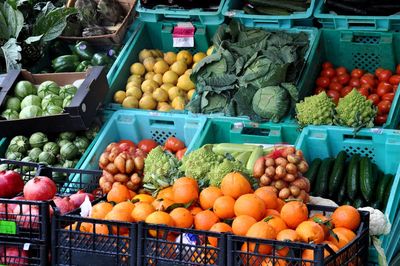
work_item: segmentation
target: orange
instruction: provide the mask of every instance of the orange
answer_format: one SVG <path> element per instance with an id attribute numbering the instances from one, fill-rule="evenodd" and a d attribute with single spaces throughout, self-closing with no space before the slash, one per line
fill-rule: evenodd
<path id="1" fill-rule="evenodd" d="M 265 211 L 265 215 L 268 216 L 272 215 L 280 217 L 280 212 L 276 211 L 278 210 L 272 209 L 266 209 Z"/>
<path id="2" fill-rule="evenodd" d="M 284 229 L 278 233 L 276 239 L 280 241 L 284 241 L 295 242 L 299 241 L 300 239 L 298 235 L 295 230 L 291 229 Z M 287 256 L 287 255 L 289 252 L 289 248 L 287 247 L 283 247 L 279 249 L 278 248 L 277 252 L 279 256 Z"/>
<path id="3" fill-rule="evenodd" d="M 173 193 L 172 186 L 165 188 L 159 191 L 156 198 L 159 199 L 168 199 L 173 200 Z"/>
<path id="4" fill-rule="evenodd" d="M 307 220 L 312 221 L 313 221 L 319 224 L 324 231 L 325 236 L 326 238 L 329 234 L 329 229 L 332 229 L 332 225 L 329 221 L 329 219 L 325 216 L 321 214 L 316 214 L 314 215 Z M 321 221 L 322 221 L 322 223 L 318 222 Z"/>
<path id="5" fill-rule="evenodd" d="M 113 207 L 113 211 L 119 211 L 131 213 L 132 211 L 135 207 L 135 206 L 132 202 L 128 201 L 124 201 L 126 202 L 122 202 L 117 204 Z"/>
<path id="6" fill-rule="evenodd" d="M 218 252 L 214 252 L 214 248 L 210 245 L 207 244 L 205 248 L 199 248 L 192 253 L 193 254 L 191 257 L 191 261 L 197 263 L 194 265 L 205 265 L 203 264 L 212 265 L 217 264 L 218 258 Z"/>
<path id="7" fill-rule="evenodd" d="M 283 199 L 278 198 L 277 202 L 277 206 L 276 210 L 280 212 L 283 206 L 286 204 L 285 201 L 281 200 Z"/>
<path id="8" fill-rule="evenodd" d="M 182 207 L 177 207 L 179 208 L 176 208 L 170 212 L 170 215 L 174 221 L 175 222 L 175 226 L 181 228 L 188 228 L 192 227 L 194 218 L 193 217 L 189 210 L 186 209 Z"/>
<path id="9" fill-rule="evenodd" d="M 190 177 L 183 177 L 176 179 L 173 185 L 174 186 L 186 185 L 190 185 L 194 187 L 199 191 L 198 183 L 197 182 L 194 178 Z"/>
<path id="10" fill-rule="evenodd" d="M 151 203 L 156 199 L 150 195 L 146 194 L 136 194 L 138 195 L 134 196 L 132 200 L 135 201 L 142 202 L 146 202 Z"/>
<path id="11" fill-rule="evenodd" d="M 270 258 L 266 258 L 262 263 L 261 265 L 264 266 L 286 266 L 287 264 L 286 260 L 282 259 L 274 259 L 274 260 Z"/>
<path id="12" fill-rule="evenodd" d="M 209 209 L 213 207 L 215 201 L 218 197 L 223 196 L 221 189 L 220 189 L 216 187 L 208 187 L 201 191 L 201 192 L 199 196 L 199 202 L 202 209 Z"/>
<path id="13" fill-rule="evenodd" d="M 147 216 L 156 211 L 154 207 L 151 203 L 145 202 L 139 202 L 135 204 L 135 208 L 132 210 L 131 215 L 135 222 L 144 221 L 147 217 Z"/>
<path id="14" fill-rule="evenodd" d="M 219 222 L 219 223 L 214 224 L 210 229 L 209 231 L 222 233 L 225 232 L 233 232 L 231 226 L 227 225 L 229 224 Z M 218 238 L 216 237 L 208 237 L 208 240 L 211 246 L 217 247 L 218 245 Z"/>
<path id="15" fill-rule="evenodd" d="M 124 185 L 120 185 L 116 186 L 113 186 L 109 193 L 107 195 L 107 200 L 111 202 L 119 203 L 125 201 L 130 200 L 131 198 L 129 189 Z"/>
<path id="16" fill-rule="evenodd" d="M 260 198 L 253 194 L 247 194 L 240 196 L 236 201 L 234 205 L 234 211 L 236 216 L 243 215 L 248 215 L 254 217 L 257 221 L 261 220 L 264 216 L 265 212 L 265 205 L 264 201 L 260 199 Z"/>
<path id="17" fill-rule="evenodd" d="M 133 222 L 133 218 L 132 218 L 130 213 L 116 210 L 116 211 L 113 210 L 106 215 L 105 220 L 117 221 L 126 222 Z M 116 234 L 122 234 L 127 233 L 129 229 L 122 226 L 113 226 L 112 229 L 113 233 Z M 119 231 L 118 229 L 119 227 Z"/>
<path id="18" fill-rule="evenodd" d="M 104 219 L 107 214 L 113 209 L 113 205 L 111 203 L 105 202 L 100 202 L 92 207 L 92 209 L 90 215 L 91 218 L 100 219 Z"/>
<path id="19" fill-rule="evenodd" d="M 267 209 L 273 209 L 277 208 L 278 204 L 277 200 L 278 200 L 277 194 L 267 187 L 260 187 L 253 193 L 256 195 L 261 199 L 263 200 Z"/>
<path id="20" fill-rule="evenodd" d="M 93 224 L 92 223 L 84 222 L 80 224 L 79 230 L 82 232 L 92 232 L 93 226 Z"/>
<path id="21" fill-rule="evenodd" d="M 175 202 L 167 198 L 165 199 L 156 199 L 156 200 L 152 202 L 153 207 L 158 211 L 164 211 L 170 206 L 175 203 Z"/>
<path id="22" fill-rule="evenodd" d="M 174 221 L 171 216 L 167 213 L 162 211 L 156 211 L 147 216 L 145 222 L 151 224 L 156 224 L 169 226 L 173 226 L 175 225 Z M 157 230 L 149 230 L 149 234 L 154 237 L 158 236 L 157 235 Z M 159 237 L 163 235 L 163 233 L 160 229 L 158 232 Z"/>
<path id="23" fill-rule="evenodd" d="M 289 228 L 294 229 L 296 229 L 297 226 L 304 221 L 308 220 L 308 211 L 307 206 L 303 203 L 299 201 L 292 201 L 287 203 L 286 203 L 282 208 L 280 212 L 281 213 L 281 217 L 285 222 Z"/>
<path id="24" fill-rule="evenodd" d="M 187 177 L 183 177 L 176 180 L 172 187 L 174 202 L 179 203 L 184 203 L 184 204 L 195 201 L 198 199 L 199 195 L 199 188 L 196 180 L 192 178 Z"/>
<path id="25" fill-rule="evenodd" d="M 304 221 L 297 226 L 296 231 L 302 241 L 307 243 L 311 242 L 315 244 L 318 244 L 324 241 L 325 235 L 323 230 L 321 226 L 318 224 L 312 221 Z"/>
<path id="26" fill-rule="evenodd" d="M 332 218 L 332 222 L 335 227 L 344 227 L 354 231 L 355 230 L 359 227 L 361 219 L 359 212 L 353 207 L 348 205 L 344 205 L 339 207 L 333 212 L 333 213 L 331 217 Z"/>
<path id="27" fill-rule="evenodd" d="M 134 191 L 130 190 L 129 189 L 130 199 L 132 199 L 136 194 Z"/>
<path id="28" fill-rule="evenodd" d="M 235 203 L 235 199 L 229 196 L 222 196 L 218 198 L 217 198 L 214 203 L 213 208 L 214 213 L 221 219 L 225 219 L 232 218 L 235 216 L 234 207 Z"/>
<path id="29" fill-rule="evenodd" d="M 191 205 L 193 206 L 190 206 L 188 210 L 190 211 L 193 216 L 194 216 L 198 213 L 202 211 L 203 211 L 203 209 L 197 206 Z"/>
<path id="30" fill-rule="evenodd" d="M 219 222 L 219 219 L 217 215 L 213 212 L 209 210 L 205 210 L 198 213 L 194 216 L 194 223 L 195 229 L 202 230 L 209 230 L 215 223 Z"/>
<path id="31" fill-rule="evenodd" d="M 247 237 L 251 237 L 265 239 L 276 239 L 276 234 L 277 236 L 275 229 L 266 223 L 262 221 L 256 223 L 251 226 L 246 234 Z M 272 247 L 269 245 L 265 244 L 261 244 L 258 248 L 258 252 L 261 254 L 267 254 L 271 253 Z M 256 244 L 250 242 L 249 247 L 249 251 L 254 252 L 255 250 Z"/>
<path id="32" fill-rule="evenodd" d="M 352 231 L 346 228 L 342 227 L 337 227 L 332 230 L 336 235 L 338 237 L 338 241 L 334 236 L 330 235 L 329 234 L 328 240 L 338 247 L 340 249 L 345 246 L 350 242 L 356 237 L 356 234 Z"/>
<path id="33" fill-rule="evenodd" d="M 103 224 L 95 224 L 94 228 L 93 226 L 92 228 L 92 232 L 98 234 L 108 235 L 109 234 L 109 230 L 107 225 Z"/>
<path id="34" fill-rule="evenodd" d="M 275 229 L 276 233 L 278 233 L 283 230 L 288 228 L 287 227 L 286 223 L 283 220 L 283 219 L 277 216 L 271 215 L 272 216 L 267 216 L 263 221 L 267 223 L 269 225 Z"/>
<path id="35" fill-rule="evenodd" d="M 242 254 L 240 255 L 243 262 L 243 265 L 260 265 L 262 262 L 264 257 L 255 255 L 251 255 L 250 253 L 255 251 L 251 251 L 249 247 L 251 245 L 247 245 L 246 241 L 242 246 L 241 249 Z"/>
<path id="36" fill-rule="evenodd" d="M 257 222 L 256 219 L 250 216 L 246 215 L 240 215 L 235 218 L 232 223 L 232 229 L 234 234 L 241 236 L 245 236 L 248 230 L 251 226 Z"/>
<path id="37" fill-rule="evenodd" d="M 314 259 L 314 251 L 315 250 L 307 249 L 303 251 L 302 258 L 304 260 L 308 260 L 313 261 Z M 336 252 L 340 249 L 332 243 L 328 241 L 326 241 L 322 242 L 327 244 Z M 328 257 L 330 254 L 330 252 L 325 249 L 324 250 L 324 258 Z M 309 266 L 314 265 L 314 263 L 310 262 L 304 262 L 303 266 L 304 265 Z"/>
<path id="38" fill-rule="evenodd" d="M 235 199 L 239 198 L 242 195 L 249 193 L 251 193 L 252 189 L 250 184 L 248 180 L 241 173 L 237 172 L 233 172 L 228 174 L 222 179 L 221 186 L 221 190 L 223 194 L 224 195 L 233 197 Z"/>
<path id="39" fill-rule="evenodd" d="M 336 252 L 340 250 L 339 249 L 336 245 L 329 241 L 323 241 L 322 244 L 327 244 L 332 250 Z M 332 254 L 326 249 L 324 251 L 324 256 L 327 257 Z"/>

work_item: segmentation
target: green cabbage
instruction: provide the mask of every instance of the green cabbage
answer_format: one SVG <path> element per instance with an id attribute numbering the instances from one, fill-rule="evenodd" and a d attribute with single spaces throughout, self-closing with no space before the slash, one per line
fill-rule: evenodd
<path id="1" fill-rule="evenodd" d="M 71 104 L 73 97 L 74 96 L 68 95 L 63 101 L 62 106 L 63 108 L 67 107 Z"/>
<path id="2" fill-rule="evenodd" d="M 3 111 L 1 115 L 3 117 L 8 120 L 12 120 L 19 119 L 19 113 L 14 110 L 8 109 L 4 111 Z"/>
<path id="3" fill-rule="evenodd" d="M 21 110 L 20 115 L 19 113 L 19 118 L 21 119 L 25 119 L 37 117 L 42 116 L 42 110 L 40 107 L 33 105 L 32 106 L 28 106 Z"/>
<path id="4" fill-rule="evenodd" d="M 39 96 L 35 95 L 28 95 L 22 100 L 21 104 L 21 108 L 24 109 L 26 107 L 34 105 L 39 107 L 41 106 L 41 102 L 42 100 Z"/>
<path id="5" fill-rule="evenodd" d="M 75 86 L 71 85 L 66 85 L 62 87 L 61 86 L 59 93 L 59 94 L 62 98 L 66 98 L 68 96 L 72 96 L 76 94 L 77 90 L 77 88 Z"/>
<path id="6" fill-rule="evenodd" d="M 22 99 L 29 95 L 33 95 L 36 94 L 36 88 L 31 82 L 27 81 L 19 81 L 16 85 L 14 89 L 14 93 L 18 98 Z"/>
<path id="7" fill-rule="evenodd" d="M 5 108 L 8 109 L 13 110 L 17 112 L 18 112 L 24 107 L 21 107 L 21 102 L 19 98 L 15 97 L 11 97 L 7 99 Z"/>
<path id="8" fill-rule="evenodd" d="M 49 94 L 44 97 L 41 103 L 41 106 L 44 111 L 47 107 L 52 105 L 61 107 L 63 103 L 63 98 L 57 95 Z"/>
<path id="9" fill-rule="evenodd" d="M 46 96 L 50 94 L 58 95 L 59 93 L 60 87 L 53 81 L 46 81 L 39 85 L 37 94 L 39 97 L 43 99 Z"/>
<path id="10" fill-rule="evenodd" d="M 63 108 L 58 106 L 50 105 L 51 106 L 47 106 L 47 108 L 45 110 L 45 115 L 55 115 L 63 113 Z"/>

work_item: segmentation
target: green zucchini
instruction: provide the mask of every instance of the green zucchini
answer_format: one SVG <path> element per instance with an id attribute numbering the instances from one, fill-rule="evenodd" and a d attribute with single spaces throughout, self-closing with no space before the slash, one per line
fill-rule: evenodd
<path id="1" fill-rule="evenodd" d="M 323 160 L 319 169 L 317 178 L 316 183 L 314 187 L 315 195 L 317 196 L 326 197 L 328 193 L 328 186 L 330 173 L 334 160 L 334 159 L 330 157 Z"/>
<path id="2" fill-rule="evenodd" d="M 360 180 L 359 182 L 359 161 L 360 157 L 358 154 L 354 154 L 350 160 L 349 165 L 347 169 L 346 179 L 347 187 L 347 195 L 351 200 L 355 200 L 357 198 Z"/>
<path id="3" fill-rule="evenodd" d="M 340 151 L 342 152 L 339 152 L 335 160 L 329 180 L 329 197 L 333 197 L 337 192 L 337 191 L 340 187 L 340 184 L 343 182 L 345 163 L 347 155 L 345 151 Z"/>
<path id="4" fill-rule="evenodd" d="M 360 197 L 356 198 L 353 202 L 353 206 L 356 208 L 359 208 L 365 206 L 365 204 L 364 200 Z"/>
<path id="5" fill-rule="evenodd" d="M 364 199 L 368 202 L 370 202 L 373 196 L 375 183 L 376 183 L 373 176 L 373 166 L 369 158 L 368 157 L 364 157 L 360 159 L 360 165 L 359 163 L 360 171 L 360 186 L 362 195 Z"/>
<path id="6" fill-rule="evenodd" d="M 318 174 L 318 171 L 322 161 L 320 158 L 315 158 L 311 163 L 308 170 L 305 175 L 309 180 L 311 185 L 311 191 L 313 191 L 314 186 L 316 178 Z"/>
<path id="7" fill-rule="evenodd" d="M 346 182 L 342 182 L 342 183 L 339 190 L 337 197 L 337 202 L 340 206 L 346 199 Z"/>
<path id="8" fill-rule="evenodd" d="M 374 202 L 380 203 L 380 204 L 384 202 L 385 189 L 387 185 L 387 183 L 391 180 L 385 176 L 381 171 L 378 171 L 378 175 L 379 181 L 377 186 L 376 187 L 375 193 L 376 197 Z"/>
<path id="9" fill-rule="evenodd" d="M 387 177 L 386 178 L 390 179 L 389 180 L 386 186 L 383 200 L 382 203 L 383 201 L 383 209 L 385 209 L 389 198 L 390 196 L 390 194 L 394 179 L 394 176 L 390 174 L 385 176 Z"/>
<path id="10" fill-rule="evenodd" d="M 373 202 L 371 205 L 370 203 L 370 207 L 372 207 L 372 208 L 381 210 L 382 206 L 381 202 L 380 201 L 377 201 Z"/>
<path id="11" fill-rule="evenodd" d="M 352 206 L 352 201 L 349 199 L 345 199 L 342 204 L 343 205 L 348 205 Z"/>

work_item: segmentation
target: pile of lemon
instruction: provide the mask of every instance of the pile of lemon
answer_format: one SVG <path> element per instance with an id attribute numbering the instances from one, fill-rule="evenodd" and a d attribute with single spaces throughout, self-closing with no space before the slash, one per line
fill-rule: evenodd
<path id="1" fill-rule="evenodd" d="M 128 78 L 125 90 L 117 91 L 114 95 L 114 101 L 127 108 L 138 108 L 142 109 L 163 111 L 178 110 L 184 110 L 186 104 L 191 98 L 195 91 L 195 85 L 189 77 L 197 63 L 207 56 L 204 52 L 199 52 L 193 55 L 188 50 L 182 50 L 177 53 L 171 52 L 164 53 L 159 50 L 153 50 L 143 49 L 138 56 L 140 61 L 131 65 L 130 70 L 131 76 Z"/>

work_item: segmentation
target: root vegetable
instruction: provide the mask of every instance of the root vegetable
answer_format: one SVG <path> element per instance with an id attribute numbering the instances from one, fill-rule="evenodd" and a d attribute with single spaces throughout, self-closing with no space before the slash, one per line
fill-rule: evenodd
<path id="1" fill-rule="evenodd" d="M 125 172 L 125 168 L 126 156 L 127 158 L 126 154 L 122 153 L 120 154 L 116 157 L 114 161 L 114 165 L 115 165 L 119 172 L 119 173 L 123 173 L 124 174 Z"/>
<path id="2" fill-rule="evenodd" d="M 302 190 L 309 191 L 310 187 L 309 180 L 304 177 L 300 177 L 302 178 L 298 178 L 290 184 L 296 186 Z"/>
<path id="3" fill-rule="evenodd" d="M 265 161 L 264 157 L 261 157 L 257 159 L 253 167 L 253 175 L 255 178 L 259 178 L 264 174 L 265 170 Z"/>
<path id="4" fill-rule="evenodd" d="M 267 186 L 271 184 L 272 180 L 272 179 L 265 174 L 261 176 L 260 181 L 261 185 L 263 186 Z"/>
<path id="5" fill-rule="evenodd" d="M 135 157 L 134 160 L 134 164 L 136 169 L 140 171 L 143 170 L 144 166 L 144 158 L 142 157 Z"/>
<path id="6" fill-rule="evenodd" d="M 109 152 L 105 152 L 103 153 L 102 153 L 99 159 L 99 164 L 100 168 L 104 169 L 109 163 L 110 162 L 108 158 L 109 158 L 109 154 L 110 154 Z"/>
<path id="7" fill-rule="evenodd" d="M 275 183 L 274 187 L 275 185 L 275 189 L 276 187 L 278 190 L 282 190 L 282 189 L 287 187 L 287 183 L 285 181 L 281 180 L 277 180 Z"/>
<path id="8" fill-rule="evenodd" d="M 141 179 L 137 173 L 135 173 L 130 177 L 130 181 L 135 185 L 140 184 L 142 180 Z"/>
<path id="9" fill-rule="evenodd" d="M 270 166 L 265 169 L 265 173 L 267 177 L 271 177 L 271 178 L 275 176 L 276 172 L 276 171 L 275 167 L 271 166 Z"/>
<path id="10" fill-rule="evenodd" d="M 276 165 L 286 167 L 286 166 L 288 162 L 285 158 L 280 157 L 276 159 L 275 158 L 275 163 Z"/>
<path id="11" fill-rule="evenodd" d="M 109 172 L 109 173 L 113 175 L 118 173 L 118 169 L 117 168 L 113 163 L 109 163 L 106 167 L 106 169 L 105 170 Z"/>
<path id="12" fill-rule="evenodd" d="M 293 196 L 295 197 L 299 196 L 301 189 L 296 186 L 291 185 L 289 188 L 290 191 Z"/>
<path id="13" fill-rule="evenodd" d="M 299 199 L 303 201 L 304 202 L 306 202 L 307 197 L 307 193 L 303 190 L 301 190 L 299 196 L 298 194 L 297 199 Z"/>
<path id="14" fill-rule="evenodd" d="M 290 195 L 291 193 L 289 189 L 290 188 L 284 188 L 280 190 L 278 195 L 279 197 L 279 198 L 283 199 L 287 199 Z"/>
<path id="15" fill-rule="evenodd" d="M 286 182 L 289 182 L 290 183 L 296 180 L 296 176 L 292 174 L 286 174 L 286 176 L 282 179 Z"/>
<path id="16" fill-rule="evenodd" d="M 285 168 L 287 173 L 295 175 L 293 174 L 297 174 L 297 167 L 296 165 L 292 163 L 288 163 Z"/>
<path id="17" fill-rule="evenodd" d="M 265 161 L 265 165 L 266 167 L 275 166 L 275 160 L 271 158 L 266 158 Z"/>
<path id="18" fill-rule="evenodd" d="M 101 187 L 103 191 L 103 193 L 107 193 L 111 190 L 112 186 L 112 183 L 110 182 L 105 182 Z"/>
<path id="19" fill-rule="evenodd" d="M 135 169 L 134 160 L 133 160 L 130 158 L 126 160 L 125 165 L 125 170 L 127 174 L 128 174 L 132 173 Z"/>
<path id="20" fill-rule="evenodd" d="M 288 162 L 292 163 L 297 165 L 301 160 L 302 159 L 298 156 L 294 154 L 289 154 L 287 157 Z"/>
<path id="21" fill-rule="evenodd" d="M 280 165 L 276 168 L 275 172 L 276 174 L 275 176 L 280 179 L 284 177 L 285 177 L 286 173 L 287 175 L 285 167 L 281 165 Z"/>
<path id="22" fill-rule="evenodd" d="M 116 187 L 122 184 L 119 182 L 115 182 L 112 184 L 112 188 Z"/>
<path id="23" fill-rule="evenodd" d="M 132 182 L 133 181 L 128 181 L 126 184 L 127 188 L 130 190 L 134 190 L 135 186 Z"/>
<path id="24" fill-rule="evenodd" d="M 117 157 L 119 153 L 115 152 L 113 152 L 111 151 L 108 156 L 108 160 L 111 162 L 114 162 L 115 158 Z"/>
<path id="25" fill-rule="evenodd" d="M 297 150 L 295 153 L 296 155 L 300 157 L 300 159 L 303 159 L 304 157 L 303 152 L 301 150 Z"/>
<path id="26" fill-rule="evenodd" d="M 117 147 L 117 144 L 113 142 L 114 143 L 110 143 L 106 148 L 106 152 L 111 152 L 111 150 L 115 147 Z"/>
<path id="27" fill-rule="evenodd" d="M 294 147 L 290 146 L 291 147 L 287 147 L 283 149 L 282 154 L 283 157 L 286 157 L 290 154 L 294 154 L 296 150 L 295 149 Z"/>
<path id="28" fill-rule="evenodd" d="M 308 171 L 309 167 L 308 163 L 306 161 L 302 160 L 297 166 L 298 170 L 303 174 L 304 174 Z"/>
<path id="29" fill-rule="evenodd" d="M 129 179 L 127 175 L 123 174 L 116 174 L 115 176 L 114 174 L 114 179 L 118 182 L 122 183 L 126 183 Z"/>

